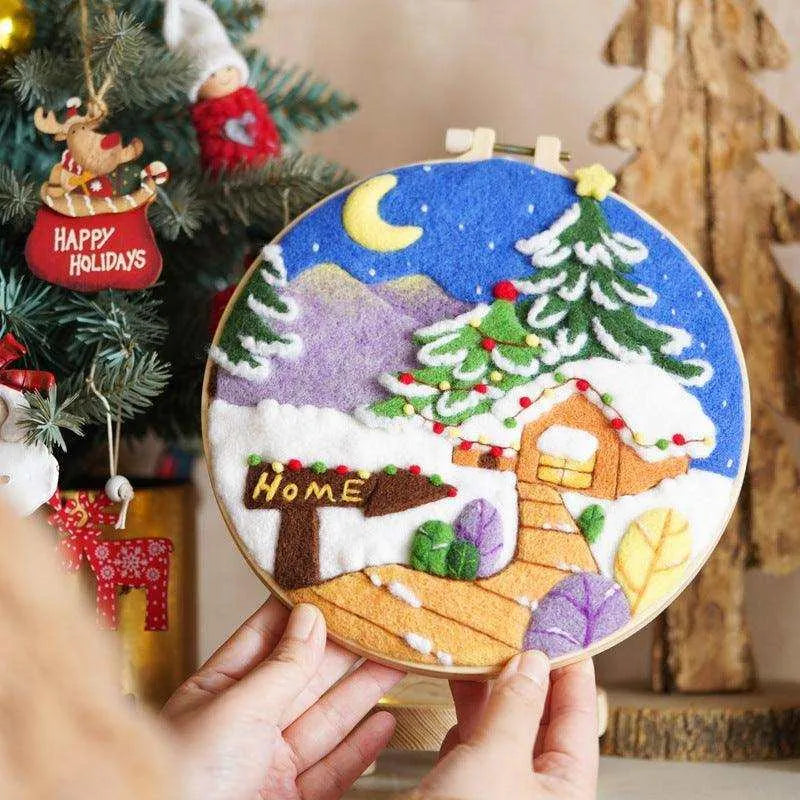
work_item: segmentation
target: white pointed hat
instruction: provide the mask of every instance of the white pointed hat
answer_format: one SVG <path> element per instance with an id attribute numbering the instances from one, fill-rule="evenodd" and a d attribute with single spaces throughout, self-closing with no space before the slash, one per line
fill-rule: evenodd
<path id="1" fill-rule="evenodd" d="M 193 60 L 198 72 L 197 78 L 189 89 L 189 97 L 192 102 L 196 101 L 199 88 L 215 71 L 227 67 L 235 67 L 240 71 L 243 83 L 247 81 L 249 72 L 247 63 L 239 51 L 231 44 L 224 27 L 212 8 L 201 0 L 165 0 L 163 24 L 163 34 L 165 42 L 170 50 L 181 50 L 189 55 Z"/>

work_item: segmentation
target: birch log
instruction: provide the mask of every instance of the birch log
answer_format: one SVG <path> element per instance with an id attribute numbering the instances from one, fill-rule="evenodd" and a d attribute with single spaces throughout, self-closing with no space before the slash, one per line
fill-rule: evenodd
<path id="1" fill-rule="evenodd" d="M 607 42 L 605 57 L 610 64 L 640 67 L 644 72 L 640 80 L 593 124 L 593 139 L 637 151 L 621 172 L 618 190 L 674 232 L 709 272 L 730 309 L 745 352 L 750 378 L 753 413 L 751 455 L 741 502 L 717 550 L 696 580 L 665 614 L 657 628 L 652 682 L 656 690 L 698 692 L 744 690 L 754 686 L 754 669 L 743 611 L 744 568 L 752 562 L 771 572 L 782 573 L 800 566 L 800 496 L 796 466 L 776 419 L 800 419 L 800 400 L 795 385 L 800 355 L 800 300 L 779 272 L 769 244 L 800 239 L 800 208 L 758 161 L 757 153 L 771 149 L 800 150 L 798 131 L 751 82 L 749 71 L 784 68 L 788 59 L 786 48 L 771 22 L 753 0 L 636 0 L 628 9 Z"/>

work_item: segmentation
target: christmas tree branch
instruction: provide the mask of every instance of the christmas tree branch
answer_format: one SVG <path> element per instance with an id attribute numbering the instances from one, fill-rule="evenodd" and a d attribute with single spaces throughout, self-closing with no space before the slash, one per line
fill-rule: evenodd
<path id="1" fill-rule="evenodd" d="M 311 72 L 292 67 L 271 64 L 264 54 L 251 50 L 248 54 L 251 65 L 251 81 L 261 96 L 265 98 L 284 141 L 291 143 L 295 141 L 299 133 L 306 131 L 320 131 L 346 118 L 355 112 L 359 106 L 355 101 L 330 88 L 328 83 L 317 78 Z"/>
<path id="2" fill-rule="evenodd" d="M 65 396 L 52 386 L 46 395 L 36 392 L 25 393 L 25 396 L 29 404 L 20 421 L 25 434 L 25 443 L 30 444 L 40 444 L 50 449 L 58 448 L 63 451 L 67 449 L 62 430 L 67 430 L 79 436 L 82 435 L 82 419 L 71 411 L 79 396 L 75 393 Z"/>
<path id="3" fill-rule="evenodd" d="M 288 221 L 315 203 L 352 181 L 352 175 L 346 170 L 319 157 L 300 154 L 271 161 L 259 169 L 230 172 L 221 180 L 207 177 L 205 196 L 210 215 L 219 225 L 234 220 L 246 225 L 253 224 L 271 228 L 285 226 Z"/>
<path id="4" fill-rule="evenodd" d="M 0 164 L 0 223 L 18 229 L 28 227 L 33 221 L 36 212 L 40 205 L 38 184 L 24 178 L 20 178 L 10 167 Z"/>

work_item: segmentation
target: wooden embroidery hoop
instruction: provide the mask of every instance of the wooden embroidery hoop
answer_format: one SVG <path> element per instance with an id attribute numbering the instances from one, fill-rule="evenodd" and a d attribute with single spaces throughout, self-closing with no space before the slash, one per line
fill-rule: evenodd
<path id="1" fill-rule="evenodd" d="M 736 335 L 732 320 L 721 296 L 708 275 L 692 255 L 666 230 L 650 216 L 618 195 L 611 193 L 615 200 L 625 205 L 657 230 L 676 247 L 694 268 L 715 300 L 733 334 L 732 339 L 742 377 L 744 426 L 740 466 L 733 485 L 729 507 L 719 530 L 699 557 L 693 560 L 692 567 L 677 586 L 656 604 L 637 616 L 613 634 L 589 647 L 551 660 L 554 668 L 592 657 L 614 646 L 642 629 L 660 614 L 691 582 L 710 556 L 728 524 L 741 491 L 750 439 L 751 410 L 747 371 L 741 346 Z M 496 147 L 514 148 L 515 153 L 524 150 L 532 154 L 534 166 L 555 174 L 568 175 L 561 161 L 569 154 L 562 152 L 560 139 L 552 136 L 538 136 L 534 148 L 523 148 L 513 145 L 497 145 L 495 130 L 488 128 L 477 128 L 472 131 L 460 129 L 449 129 L 446 140 L 446 151 L 458 153 L 457 161 L 476 161 L 492 158 Z M 257 564 L 240 538 L 227 511 L 216 492 L 213 467 L 214 455 L 209 445 L 208 426 L 211 381 L 217 367 L 209 358 L 206 365 L 202 389 L 201 420 L 204 453 L 216 502 L 232 538 L 245 560 L 271 592 L 290 608 L 294 605 L 287 593 L 264 568 Z M 357 641 L 341 636 L 334 630 L 329 630 L 329 636 L 333 641 L 360 656 L 401 670 L 431 677 L 467 680 L 484 680 L 497 674 L 502 665 L 489 666 L 446 666 L 391 658 L 369 649 Z M 263 260 L 259 254 L 241 279 L 218 324 L 212 344 L 216 346 L 237 298 Z M 277 244 L 296 225 L 334 197 L 348 192 L 363 180 L 359 179 L 320 201 L 290 223 L 273 241 Z M 432 159 L 405 166 L 441 163 L 455 159 Z"/>

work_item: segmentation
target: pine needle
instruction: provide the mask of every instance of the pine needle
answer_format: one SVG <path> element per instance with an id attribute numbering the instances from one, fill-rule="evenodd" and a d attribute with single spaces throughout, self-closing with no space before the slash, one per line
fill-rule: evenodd
<path id="1" fill-rule="evenodd" d="M 63 451 L 67 450 L 62 430 L 67 430 L 77 435 L 82 435 L 82 418 L 71 412 L 69 408 L 76 403 L 78 397 L 75 393 L 59 401 L 57 387 L 51 387 L 46 395 L 36 392 L 24 393 L 29 405 L 22 415 L 20 423 L 25 433 L 25 444 L 41 444 L 51 450 L 56 447 Z"/>

